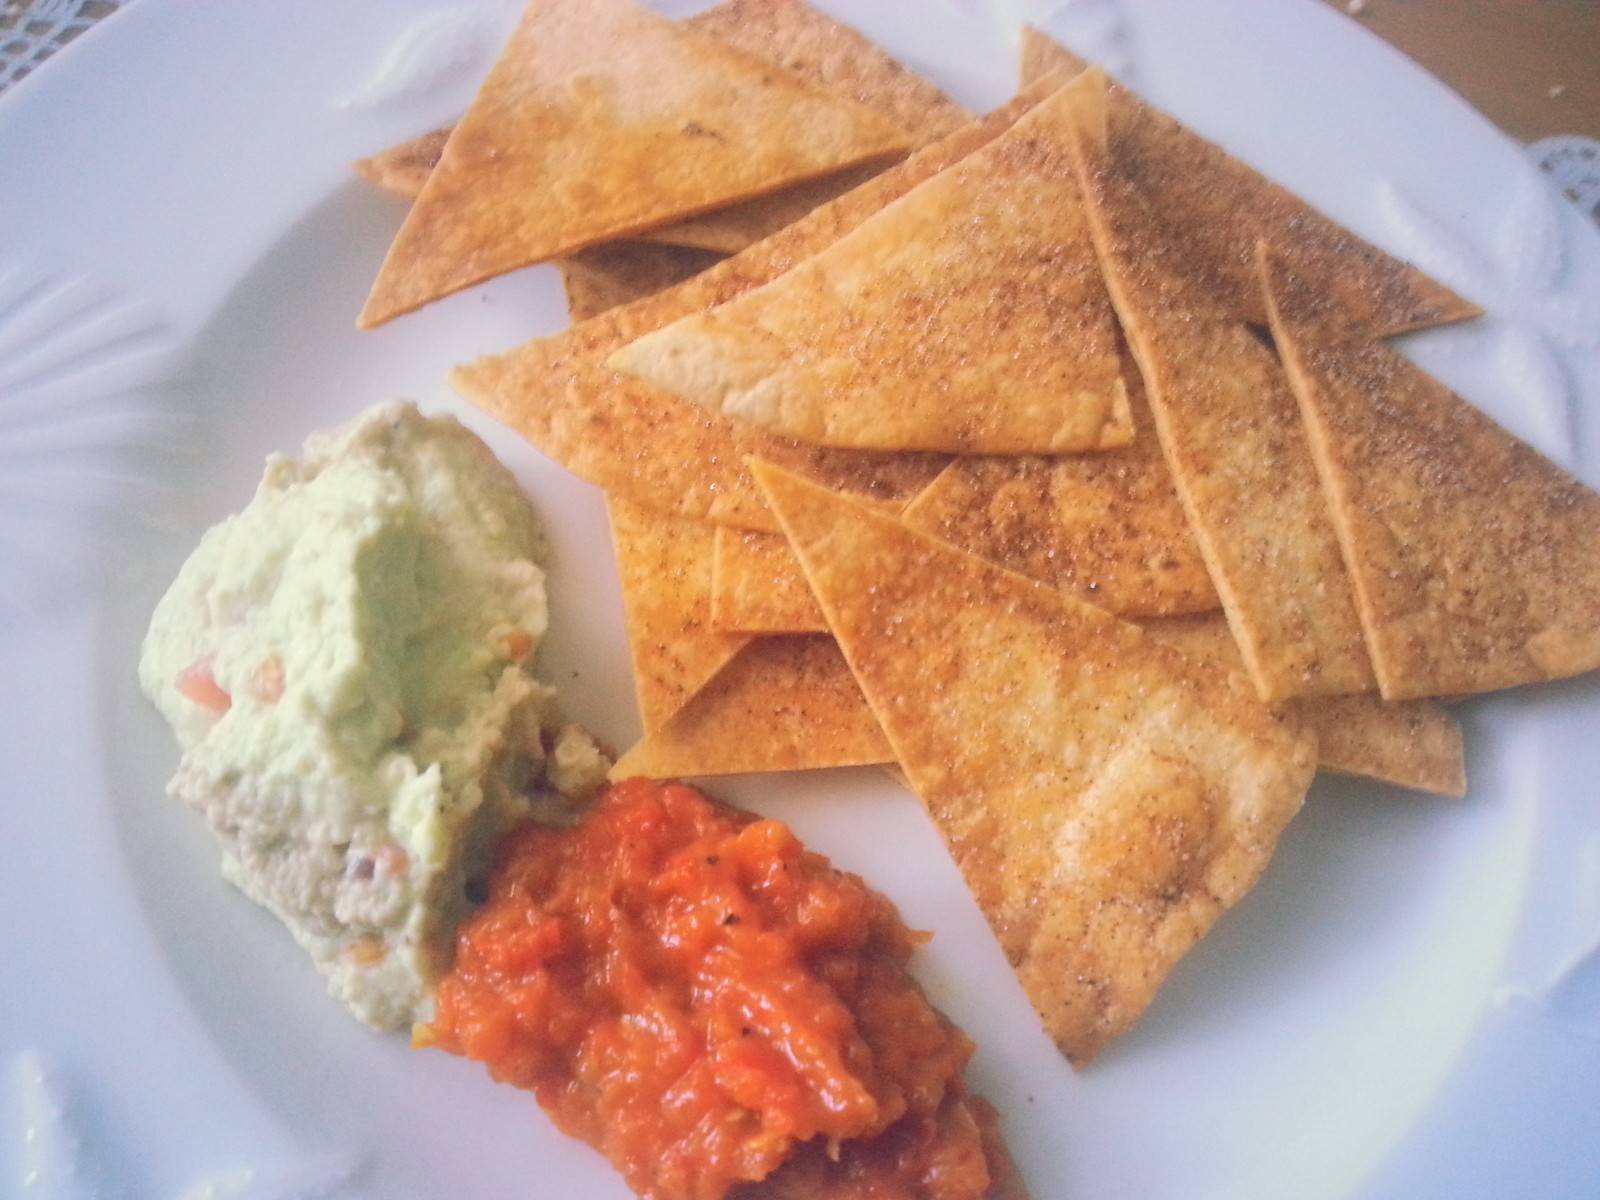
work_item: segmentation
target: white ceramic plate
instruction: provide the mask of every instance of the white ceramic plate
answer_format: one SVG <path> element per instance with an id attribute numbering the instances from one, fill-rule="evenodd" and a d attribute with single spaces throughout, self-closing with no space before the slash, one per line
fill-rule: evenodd
<path id="1" fill-rule="evenodd" d="M 558 328 L 565 321 L 554 274 L 538 269 L 471 291 L 369 335 L 351 325 L 402 207 L 354 181 L 344 164 L 457 113 L 515 15 L 511 2 L 438 6 L 431 0 L 182 4 L 145 0 L 100 26 L 0 102 L 0 741 L 10 768 L 1 809 L 0 1194 L 45 1197 L 624 1197 L 599 1157 L 552 1132 L 529 1096 L 491 1084 L 478 1066 L 372 1034 L 345 1017 L 275 923 L 219 882 L 208 835 L 162 791 L 176 752 L 134 683 L 137 642 L 155 598 L 205 526 L 247 501 L 263 455 L 382 398 L 403 394 L 462 414 L 516 470 L 554 530 L 554 635 L 542 665 L 577 717 L 618 746 L 636 736 L 617 591 L 598 494 L 455 400 L 442 381 L 449 364 Z M 974 1083 L 1004 1110 L 1007 1132 L 1038 1198 L 1600 1195 L 1600 738 L 1600 688 L 1586 680 L 1464 705 L 1472 791 L 1464 804 L 1321 780 L 1259 889 L 1179 968 L 1145 1021 L 1090 1070 L 1076 1076 L 1049 1045 L 917 804 L 870 771 L 719 782 L 717 793 L 790 820 L 810 843 L 887 890 L 913 924 L 938 931 L 918 970 L 937 1001 L 977 1038 Z M 1600 480 L 1600 240 L 1525 167 L 1518 150 L 1452 95 L 1335 13 L 1287 0 L 1078 0 L 1026 13 L 1376 241 L 1423 264 L 1492 310 L 1490 319 L 1411 340 L 1411 352 L 1514 430 Z M 912 18 L 899 0 L 822 1 L 974 106 L 1010 93 L 1019 6 L 927 0 Z"/>

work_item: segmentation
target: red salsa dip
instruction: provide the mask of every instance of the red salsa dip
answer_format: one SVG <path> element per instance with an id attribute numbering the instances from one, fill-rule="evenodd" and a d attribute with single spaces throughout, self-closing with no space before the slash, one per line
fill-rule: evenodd
<path id="1" fill-rule="evenodd" d="M 785 824 L 729 809 L 689 787 L 638 779 L 612 787 L 576 828 L 527 825 L 509 833 L 499 847 L 486 902 L 459 930 L 455 965 L 439 986 L 437 1016 L 416 1040 L 484 1062 L 496 1079 L 530 1090 L 560 1128 L 604 1152 L 639 1195 L 656 1200 L 980 1200 L 1010 1171 L 988 1106 L 966 1093 L 962 1075 L 973 1046 L 924 996 L 905 966 L 921 937 L 906 927 L 889 901 L 803 846 Z"/>

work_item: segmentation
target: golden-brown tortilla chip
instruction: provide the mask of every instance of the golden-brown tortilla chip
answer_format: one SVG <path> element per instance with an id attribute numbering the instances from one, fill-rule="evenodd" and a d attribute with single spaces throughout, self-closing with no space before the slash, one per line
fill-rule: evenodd
<path id="1" fill-rule="evenodd" d="M 710 623 L 712 527 L 704 523 L 650 511 L 615 497 L 607 498 L 641 721 L 647 734 L 664 726 L 669 718 L 751 640 L 749 636 L 714 630 Z"/>
<path id="2" fill-rule="evenodd" d="M 718 526 L 716 531 L 711 616 L 713 627 L 728 631 L 759 633 L 794 633 L 827 632 L 826 624 L 787 540 L 780 534 Z"/>
<path id="3" fill-rule="evenodd" d="M 368 157 L 357 160 L 351 165 L 357 174 L 373 185 L 394 195 L 413 200 L 419 195 L 443 153 L 444 147 L 451 133 L 451 127 L 432 131 Z"/>
<path id="4" fill-rule="evenodd" d="M 1463 798 L 1467 786 L 1461 724 L 1443 708 L 1428 700 L 1391 701 L 1370 695 L 1310 697 L 1288 702 L 1318 737 L 1318 767 L 1337 773 L 1362 777 L 1451 798 Z"/>
<path id="5" fill-rule="evenodd" d="M 1577 674 L 1600 667 L 1600 497 L 1384 344 L 1351 336 L 1348 315 L 1306 286 L 1274 252 L 1265 266 L 1275 335 L 1299 400 L 1319 473 L 1359 601 L 1361 617 L 1383 695 L 1393 698 L 1474 693 Z"/>
<path id="6" fill-rule="evenodd" d="M 589 482 L 656 509 L 747 528 L 776 530 L 776 523 L 744 465 L 744 456 L 759 455 L 835 487 L 876 499 L 903 502 L 927 485 L 945 464 L 943 457 L 846 451 L 805 446 L 723 418 L 611 371 L 603 362 L 616 347 L 684 315 L 724 301 L 764 283 L 831 242 L 894 199 L 992 139 L 1057 85 L 1054 77 L 1031 87 L 1006 105 L 919 152 L 850 193 L 746 251 L 716 265 L 682 285 L 638 303 L 613 310 L 562 333 L 456 369 L 450 380 L 468 399 L 517 429 L 544 453 Z"/>
<path id="7" fill-rule="evenodd" d="M 567 299 L 570 320 L 577 324 L 612 308 L 639 300 L 678 284 L 720 261 L 720 256 L 689 248 L 625 241 L 588 248 L 557 262 Z"/>
<path id="8" fill-rule="evenodd" d="M 1374 335 L 1455 322 L 1479 315 L 1481 310 L 1427 276 L 1353 234 L 1287 190 L 1122 87 L 1110 85 L 1110 155 L 1132 187 L 1150 203 L 1169 236 L 1195 266 L 1209 275 L 1213 304 L 1238 319 L 1261 326 L 1267 320 L 1254 273 L 1254 245 L 1259 238 L 1271 241 L 1295 269 Z"/>
<path id="9" fill-rule="evenodd" d="M 1318 735 L 1318 768 L 1456 798 L 1464 796 L 1466 788 L 1463 739 L 1459 722 L 1443 708 L 1429 700 L 1387 701 L 1374 694 L 1343 696 L 1309 697 L 1285 702 L 1285 707 Z M 1223 615 L 1215 613 L 1141 622 L 1148 633 L 1194 657 L 1242 672 L 1242 660 Z"/>
<path id="10" fill-rule="evenodd" d="M 826 635 L 760 637 L 751 641 L 665 723 L 624 754 L 612 769 L 613 780 L 643 775 L 657 778 L 793 770 L 883 763 L 893 759 L 888 744 L 834 640 Z"/>
<path id="11" fill-rule="evenodd" d="M 1244 324 L 1213 305 L 1212 277 L 1194 274 L 1192 259 L 1170 241 L 1148 206 L 1097 144 L 1091 126 L 1074 143 L 1095 241 L 1109 290 L 1141 372 L 1165 458 L 1249 671 L 1263 700 L 1273 703 L 1298 695 L 1357 693 L 1376 690 L 1353 597 L 1293 395 L 1277 358 Z"/>
<path id="12" fill-rule="evenodd" d="M 637 237 L 641 240 L 713 251 L 726 255 L 739 252 L 798 220 L 816 208 L 841 196 L 881 173 L 887 163 L 876 161 L 789 187 L 778 192 L 639 233 Z"/>
<path id="13" fill-rule="evenodd" d="M 1072 457 L 958 458 L 906 508 L 903 519 L 914 528 L 1123 616 L 1154 616 L 1210 611 L 1220 603 L 1162 457 L 1136 367 L 1125 368 L 1135 435 L 1129 447 Z M 720 565 L 715 589 L 719 602 L 723 589 Z"/>
<path id="14" fill-rule="evenodd" d="M 416 200 L 443 153 L 445 144 L 453 130 L 453 126 L 448 126 L 395 145 L 374 155 L 356 161 L 351 165 L 358 175 L 375 186 L 405 199 Z M 732 5 L 725 3 L 686 18 L 683 24 L 709 32 L 708 25 Z M 715 33 L 728 41 L 726 28 Z M 759 48 L 744 46 L 755 53 L 760 53 Z M 718 250 L 717 246 L 703 246 L 704 249 Z M 649 234 L 640 234 L 642 240 L 648 238 Z"/>
<path id="15" fill-rule="evenodd" d="M 849 99 L 883 113 L 895 126 L 913 136 L 916 144 L 926 144 L 954 132 L 972 119 L 972 114 L 944 94 L 936 85 L 903 65 L 855 29 L 802 0 L 729 0 L 686 19 L 685 23 Z"/>
<path id="16" fill-rule="evenodd" d="M 895 61 L 862 35 L 801 0 L 730 0 L 684 19 L 684 24 L 778 65 L 795 74 L 884 113 L 920 145 L 941 138 L 970 120 L 970 114 L 924 79 Z M 849 191 L 882 169 L 880 164 L 866 164 L 638 234 L 639 240 L 733 254 L 798 219 L 810 210 Z M 439 157 L 450 130 L 445 128 L 355 163 L 356 170 L 374 184 L 414 200 Z"/>
<path id="17" fill-rule="evenodd" d="M 632 235 L 634 241 L 701 250 L 721 255 L 736 253 L 801 218 L 813 209 L 840 196 L 881 172 L 882 163 L 869 163 L 788 187 L 781 191 Z M 366 181 L 394 195 L 415 200 L 442 153 L 450 129 L 437 130 L 354 162 L 351 167 Z"/>
<path id="18" fill-rule="evenodd" d="M 1074 1063 L 1084 1063 L 1143 1012 L 1170 968 L 1259 877 L 1284 826 L 1299 807 L 1315 767 L 1314 738 L 1264 708 L 1242 676 L 1191 659 L 1105 612 L 912 530 L 884 512 L 759 462 L 753 468 L 789 536 L 843 652 L 914 788 L 924 801 L 1048 1031 Z"/>
<path id="19" fill-rule="evenodd" d="M 1056 73 L 1075 75 L 1089 68 L 1089 63 L 1035 27 L 1026 24 L 1022 27 L 1020 45 L 1020 84 L 1025 86 L 1044 76 Z"/>
<path id="20" fill-rule="evenodd" d="M 917 147 L 944 137 L 972 118 L 930 82 L 903 66 L 855 30 L 800 0 L 732 0 L 687 19 L 696 27 L 831 90 L 884 113 L 911 136 Z M 882 168 L 871 163 L 656 229 L 642 236 L 651 240 L 733 254 L 794 222 L 806 213 L 858 186 Z"/>
<path id="21" fill-rule="evenodd" d="M 385 259 L 358 323 L 365 329 L 495 275 L 909 148 L 910 138 L 887 117 L 692 28 L 671 22 L 629 0 L 534 0 L 454 132 Z"/>
<path id="22" fill-rule="evenodd" d="M 616 351 L 610 365 L 706 407 L 807 443 L 848 448 L 986 454 L 1046 453 L 1101 449 L 1128 444 L 1133 432 L 1120 367 L 1115 319 L 1099 274 L 1066 148 L 1069 97 L 1064 92 L 1045 100 L 994 141 L 903 196 L 811 259 L 768 284 L 707 312 L 690 315 Z"/>

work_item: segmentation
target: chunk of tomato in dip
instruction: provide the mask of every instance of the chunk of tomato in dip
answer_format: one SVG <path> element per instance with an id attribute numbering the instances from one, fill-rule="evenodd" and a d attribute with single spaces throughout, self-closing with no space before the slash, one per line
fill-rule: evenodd
<path id="1" fill-rule="evenodd" d="M 636 779 L 617 785 L 572 829 L 527 825 L 509 833 L 498 847 L 487 903 L 460 927 L 455 964 L 439 985 L 437 1017 L 416 1039 L 486 1063 L 494 1078 L 532 1091 L 560 1128 L 604 1152 L 638 1194 L 653 1200 L 832 1198 L 836 1200 L 979 1200 L 1005 1168 L 990 1109 L 966 1093 L 962 1075 L 973 1046 L 925 997 L 905 966 L 918 941 L 889 901 L 803 846 L 785 824 L 731 810 L 686 786 Z"/>

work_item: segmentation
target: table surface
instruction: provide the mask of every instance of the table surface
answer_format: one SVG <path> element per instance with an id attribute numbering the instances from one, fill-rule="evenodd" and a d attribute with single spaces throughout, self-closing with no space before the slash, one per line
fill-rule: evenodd
<path id="1" fill-rule="evenodd" d="M 1595 0 L 1324 0 L 1399 48 L 1455 90 L 1519 141 L 1531 142 L 1551 135 L 1574 134 L 1600 139 L 1600 3 Z"/>

